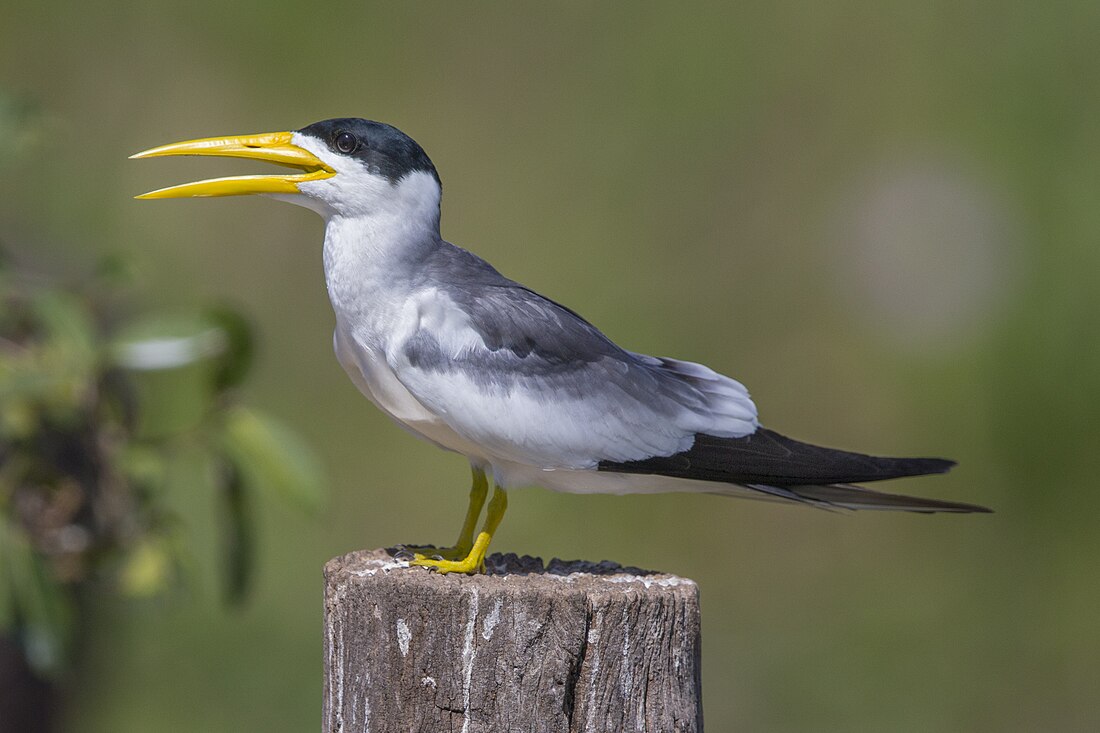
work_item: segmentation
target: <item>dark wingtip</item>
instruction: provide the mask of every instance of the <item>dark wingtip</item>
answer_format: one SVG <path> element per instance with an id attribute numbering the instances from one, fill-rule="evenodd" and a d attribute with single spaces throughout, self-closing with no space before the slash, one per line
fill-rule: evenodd
<path id="1" fill-rule="evenodd" d="M 983 514 L 991 514 L 995 511 L 985 506 L 966 503 L 937 500 L 933 500 L 936 504 L 935 508 L 912 510 L 925 513 L 953 513 L 968 514 L 972 513 Z"/>
<path id="2" fill-rule="evenodd" d="M 992 509 L 979 505 L 883 492 L 852 484 L 830 484 L 789 487 L 789 491 L 795 494 L 801 499 L 854 510 L 865 509 L 894 510 L 918 513 L 992 513 Z"/>
<path id="3" fill-rule="evenodd" d="M 987 506 L 982 506 L 979 504 L 965 504 L 957 502 L 943 502 L 943 505 L 935 508 L 917 508 L 908 511 L 920 514 L 993 514 L 993 510 Z"/>
<path id="4" fill-rule="evenodd" d="M 941 508 L 931 510 L 924 513 L 968 513 L 991 514 L 995 513 L 993 509 L 980 505 L 958 502 L 949 502 L 943 501 Z M 915 460 L 923 462 L 928 469 L 927 474 L 939 474 L 946 473 L 959 464 L 955 461 L 950 459 L 936 458 L 924 458 Z"/>
<path id="5" fill-rule="evenodd" d="M 955 460 L 940 458 L 899 458 L 895 459 L 899 472 L 898 477 L 923 475 L 940 474 L 946 473 L 958 464 Z"/>

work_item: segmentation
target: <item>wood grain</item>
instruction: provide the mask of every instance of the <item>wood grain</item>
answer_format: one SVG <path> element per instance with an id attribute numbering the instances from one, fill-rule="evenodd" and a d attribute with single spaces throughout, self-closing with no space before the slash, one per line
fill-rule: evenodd
<path id="1" fill-rule="evenodd" d="M 535 733 L 638 731 L 698 733 L 702 731 L 699 599 L 693 580 L 606 563 L 566 562 L 493 555 L 488 560 L 488 575 L 442 575 L 396 561 L 390 550 L 360 551 L 334 559 L 325 566 L 325 682 L 323 732 L 333 733 L 529 731 Z"/>

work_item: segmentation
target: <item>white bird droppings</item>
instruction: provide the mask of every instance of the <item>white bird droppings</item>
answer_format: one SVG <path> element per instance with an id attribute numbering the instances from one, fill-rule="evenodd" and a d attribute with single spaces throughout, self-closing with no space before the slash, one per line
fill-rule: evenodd
<path id="1" fill-rule="evenodd" d="M 478 611 L 479 593 L 476 587 L 471 587 L 469 597 L 469 618 L 465 631 L 464 645 L 462 654 L 463 672 L 463 718 L 462 733 L 468 733 L 470 724 L 470 706 L 472 671 L 476 652 L 474 645 L 474 636 Z"/>
<path id="2" fill-rule="evenodd" d="M 498 598 L 489 614 L 483 619 L 482 628 L 482 638 L 487 641 L 491 639 L 495 626 L 499 623 L 503 600 Z"/>
<path id="3" fill-rule="evenodd" d="M 370 733 L 370 729 L 371 709 L 369 696 L 363 698 L 363 717 L 364 715 L 362 733 Z M 366 675 L 366 685 L 369 690 L 371 680 L 369 674 Z"/>
<path id="4" fill-rule="evenodd" d="M 591 663 L 587 681 L 592 681 L 597 678 L 600 667 L 599 647 L 597 645 L 600 638 L 600 630 L 603 624 L 603 609 L 597 609 L 595 618 L 588 630 L 586 640 L 591 649 L 589 650 Z M 587 687 L 586 700 L 587 714 L 584 729 L 585 731 L 594 730 L 594 717 L 596 709 L 594 685 L 589 684 Z"/>
<path id="5" fill-rule="evenodd" d="M 412 634 L 405 620 L 406 619 L 398 619 L 396 623 L 396 631 L 398 643 L 403 657 L 407 655 Z"/>
<path id="6" fill-rule="evenodd" d="M 647 589 L 655 585 L 661 587 L 667 587 L 692 586 L 696 585 L 695 581 L 687 578 L 672 576 L 652 578 L 647 576 L 621 575 L 615 575 L 604 578 L 607 582 L 618 583 L 640 583 Z"/>
<path id="7" fill-rule="evenodd" d="M 355 570 L 348 570 L 350 574 L 360 577 L 374 576 L 377 572 L 382 572 L 386 574 L 396 569 L 401 569 L 410 567 L 409 563 L 405 561 L 385 562 L 375 560 L 371 562 L 372 567 Z"/>
<path id="8" fill-rule="evenodd" d="M 622 695 L 625 700 L 631 700 L 634 683 L 633 667 L 630 663 L 630 654 L 632 649 L 631 628 L 628 618 L 627 605 L 622 608 L 621 625 L 623 633 L 621 671 L 619 682 Z"/>

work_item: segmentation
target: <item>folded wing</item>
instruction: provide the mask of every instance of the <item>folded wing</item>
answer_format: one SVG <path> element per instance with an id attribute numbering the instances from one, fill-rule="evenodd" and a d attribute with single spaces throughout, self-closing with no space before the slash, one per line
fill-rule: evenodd
<path id="1" fill-rule="evenodd" d="M 458 249 L 442 251 L 449 260 L 440 266 L 448 276 L 428 277 L 413 299 L 416 315 L 408 320 L 416 326 L 390 347 L 386 355 L 394 374 L 412 395 L 460 435 L 502 459 L 548 469 L 594 469 L 600 461 L 631 461 L 688 450 L 699 432 L 734 437 L 756 430 L 756 409 L 743 386 L 700 365 L 630 353 L 620 348 L 576 313 L 505 278 L 472 255 Z"/>

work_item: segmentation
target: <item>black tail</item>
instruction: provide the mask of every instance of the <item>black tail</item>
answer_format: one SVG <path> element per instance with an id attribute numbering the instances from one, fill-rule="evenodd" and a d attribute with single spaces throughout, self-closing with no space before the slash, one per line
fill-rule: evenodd
<path id="1" fill-rule="evenodd" d="M 944 473 L 956 464 L 951 460 L 935 458 L 903 458 L 879 457 L 816 446 L 791 439 L 763 427 L 751 434 L 740 438 L 727 438 L 698 434 L 691 449 L 672 455 L 625 462 L 601 462 L 597 468 L 602 471 L 656 475 L 745 486 L 772 496 L 824 506 L 887 509 L 933 512 L 942 511 L 965 512 L 990 511 L 980 506 L 908 497 L 869 490 L 851 484 L 909 476 Z"/>
<path id="2" fill-rule="evenodd" d="M 782 498 L 823 508 L 839 508 L 855 510 L 888 510 L 924 513 L 948 512 L 959 513 L 991 513 L 990 509 L 977 505 L 916 497 L 877 491 L 849 484 L 807 485 L 781 487 L 753 484 L 746 487 L 774 497 Z"/>

